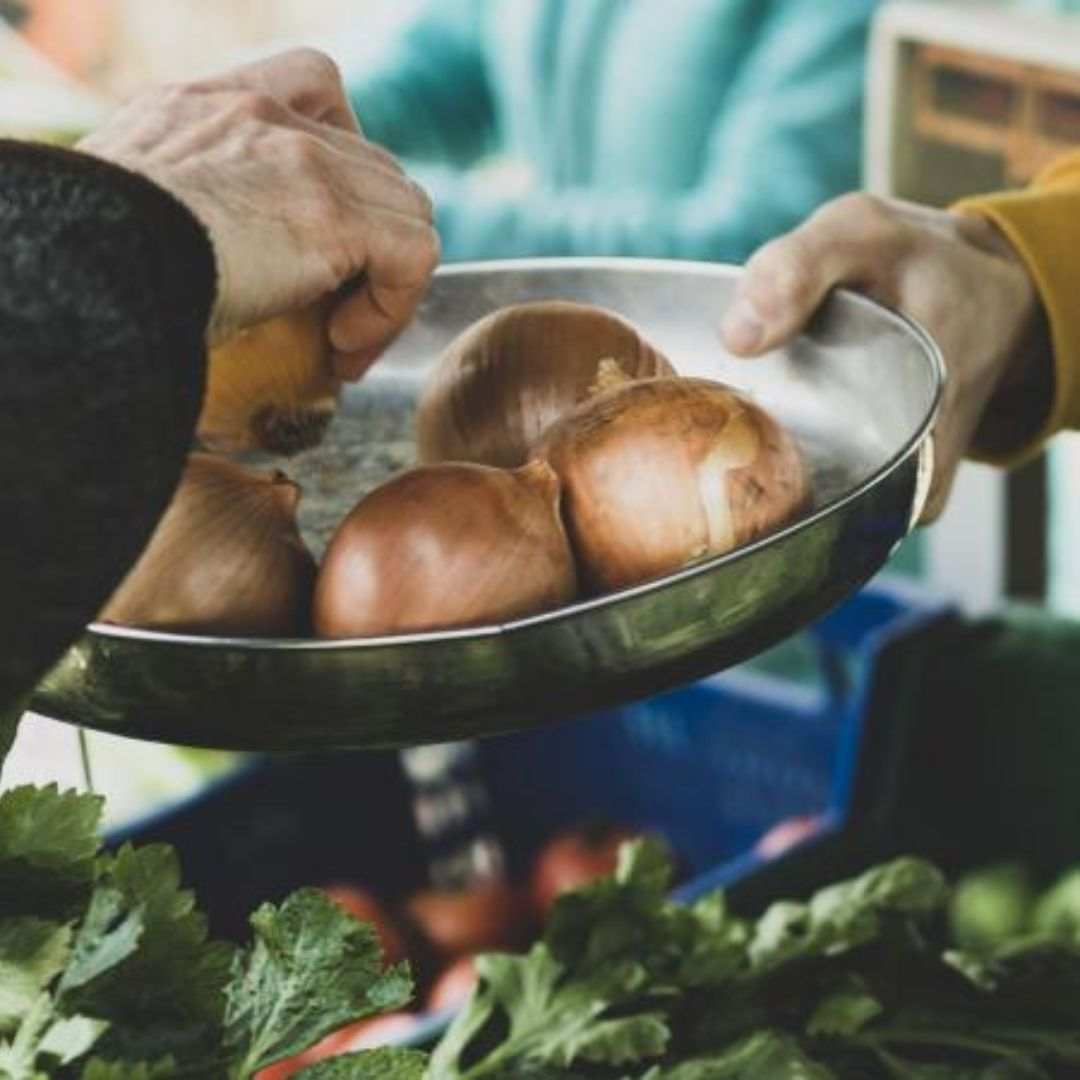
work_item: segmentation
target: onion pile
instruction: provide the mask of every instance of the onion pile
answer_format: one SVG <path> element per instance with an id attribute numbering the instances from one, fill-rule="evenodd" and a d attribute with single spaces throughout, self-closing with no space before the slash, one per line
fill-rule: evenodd
<path id="1" fill-rule="evenodd" d="M 193 455 L 175 498 L 143 556 L 107 606 L 101 618 L 130 625 L 221 634 L 293 635 L 309 625 L 323 638 L 403 634 L 501 622 L 565 605 L 583 591 L 596 594 L 637 584 L 748 543 L 787 522 L 808 503 L 807 470 L 795 441 L 769 414 L 743 394 L 718 382 L 676 376 L 668 362 L 623 318 L 592 306 L 546 301 L 496 311 L 460 334 L 443 355 L 419 405 L 417 427 L 422 464 L 393 477 L 358 502 L 336 528 L 317 573 L 295 525 L 299 489 L 281 474 L 260 473 L 204 453 Z M 337 402 L 320 306 L 255 328 L 215 355 L 200 434 L 218 447 L 298 448 L 321 436 Z"/>
<path id="2" fill-rule="evenodd" d="M 584 584 L 594 593 L 618 589 L 671 572 L 696 560 L 725 553 L 778 527 L 805 505 L 809 489 L 805 467 L 795 442 L 764 410 L 730 387 L 703 379 L 674 377 L 632 382 L 599 394 L 551 426 L 536 450 L 558 473 L 564 492 L 563 512 Z"/>
<path id="3" fill-rule="evenodd" d="M 299 534 L 295 519 L 301 490 L 281 472 L 260 472 L 210 454 L 191 454 L 176 492 L 142 555 L 103 609 L 99 619 L 104 622 L 166 631 L 254 636 L 293 636 L 308 630 L 315 565 Z"/>
<path id="4" fill-rule="evenodd" d="M 593 306 L 560 301 L 545 301 L 504 307 L 470 325 L 443 352 L 419 402 L 416 420 L 418 450 L 421 462 L 466 461 L 513 468 L 526 462 L 533 445 L 550 424 L 610 382 L 674 374 L 671 364 L 626 321 L 617 315 Z"/>
<path id="5" fill-rule="evenodd" d="M 336 410 L 341 385 L 331 370 L 331 350 L 326 328 L 327 302 L 322 302 L 301 310 L 281 315 L 241 331 L 210 353 L 203 408 L 197 424 L 197 435 L 206 448 L 217 451 L 239 451 L 260 449 L 280 454 L 292 454 L 320 443 Z"/>
<path id="6" fill-rule="evenodd" d="M 403 472 L 363 498 L 337 529 L 329 544 L 316 583 L 313 612 L 315 632 L 326 638 L 413 632 L 487 623 L 522 616 L 569 602 L 576 592 L 575 567 L 559 512 L 559 482 L 548 464 L 538 461 L 513 471 L 462 463 L 425 466 Z"/>

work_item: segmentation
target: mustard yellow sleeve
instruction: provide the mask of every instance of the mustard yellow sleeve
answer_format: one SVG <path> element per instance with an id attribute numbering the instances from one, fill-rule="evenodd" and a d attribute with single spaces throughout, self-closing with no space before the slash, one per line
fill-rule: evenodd
<path id="1" fill-rule="evenodd" d="M 1033 422 L 1032 433 L 1021 446 L 1011 447 L 1006 453 L 980 455 L 1007 465 L 1031 456 L 1051 435 L 1064 428 L 1080 428 L 1080 152 L 1067 154 L 1041 173 L 1028 189 L 965 199 L 952 206 L 954 211 L 980 214 L 992 220 L 1003 232 L 1026 265 L 1038 291 L 1047 318 L 1053 355 L 1053 390 L 1041 423 Z"/>

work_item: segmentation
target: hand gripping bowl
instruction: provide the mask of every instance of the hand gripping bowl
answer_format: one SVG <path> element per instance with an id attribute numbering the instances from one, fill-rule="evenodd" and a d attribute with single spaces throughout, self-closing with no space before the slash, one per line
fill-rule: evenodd
<path id="1" fill-rule="evenodd" d="M 411 411 L 426 372 L 447 343 L 467 324 L 497 307 L 529 299 L 560 298 L 604 305 L 632 320 L 686 374 L 712 376 L 748 391 L 795 434 L 810 464 L 815 495 L 812 509 L 783 529 L 739 550 L 631 589 L 502 625 L 396 637 L 336 641 L 210 638 L 92 625 L 44 680 L 30 706 L 38 713 L 125 735 L 184 744 L 256 750 L 405 746 L 487 735 L 532 726 L 655 693 L 745 660 L 810 622 L 860 586 L 883 564 L 918 516 L 929 474 L 930 433 L 944 378 L 934 343 L 913 324 L 859 296 L 834 294 L 804 335 L 789 347 L 752 362 L 726 356 L 717 331 L 740 271 L 721 265 L 623 259 L 548 259 L 454 265 L 440 270 L 413 324 L 362 383 L 350 387 L 324 445 L 282 465 L 304 488 L 300 524 L 318 553 L 335 524 L 364 491 L 412 460 Z"/>

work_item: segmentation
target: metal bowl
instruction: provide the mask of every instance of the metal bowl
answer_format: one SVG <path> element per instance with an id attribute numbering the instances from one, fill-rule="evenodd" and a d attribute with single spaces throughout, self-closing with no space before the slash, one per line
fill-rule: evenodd
<path id="1" fill-rule="evenodd" d="M 599 304 L 627 316 L 672 359 L 680 373 L 712 376 L 748 391 L 796 435 L 812 467 L 815 504 L 802 518 L 756 543 L 631 589 L 506 624 L 437 633 L 338 641 L 210 638 L 93 625 L 45 679 L 30 706 L 39 713 L 129 736 L 187 744 L 255 750 L 402 746 L 487 735 L 541 724 L 657 692 L 745 660 L 816 618 L 870 578 L 910 529 L 926 492 L 931 428 L 944 380 L 940 358 L 931 340 L 912 323 L 854 294 L 836 293 L 797 342 L 756 361 L 735 360 L 722 347 L 717 329 L 740 271 L 713 264 L 617 259 L 549 259 L 454 265 L 440 270 L 413 324 L 366 379 L 349 389 L 326 444 L 285 466 L 305 486 L 305 531 L 315 549 L 364 490 L 411 460 L 410 412 L 426 372 L 444 346 L 471 321 L 500 306 L 529 299 L 562 298 Z"/>

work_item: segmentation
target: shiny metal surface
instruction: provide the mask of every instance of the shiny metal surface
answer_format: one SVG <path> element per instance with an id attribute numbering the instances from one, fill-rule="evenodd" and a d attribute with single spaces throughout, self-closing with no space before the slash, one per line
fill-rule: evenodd
<path id="1" fill-rule="evenodd" d="M 30 707 L 40 713 L 131 736 L 197 745 L 265 750 L 397 746 L 480 736 L 543 723 L 653 693 L 742 661 L 793 632 L 854 590 L 877 570 L 910 528 L 925 488 L 929 429 L 941 393 L 942 369 L 934 346 L 918 328 L 858 296 L 838 293 L 794 345 L 753 362 L 726 357 L 717 331 L 739 271 L 719 265 L 613 259 L 564 259 L 461 265 L 441 269 L 414 324 L 363 383 L 348 390 L 345 417 L 414 398 L 429 365 L 452 336 L 477 317 L 507 303 L 547 296 L 606 305 L 631 319 L 668 354 L 680 372 L 721 379 L 749 391 L 795 433 L 811 463 L 816 496 L 811 512 L 778 533 L 740 550 L 635 588 L 509 624 L 435 634 L 336 642 L 188 637 L 93 625 L 44 681 Z"/>

